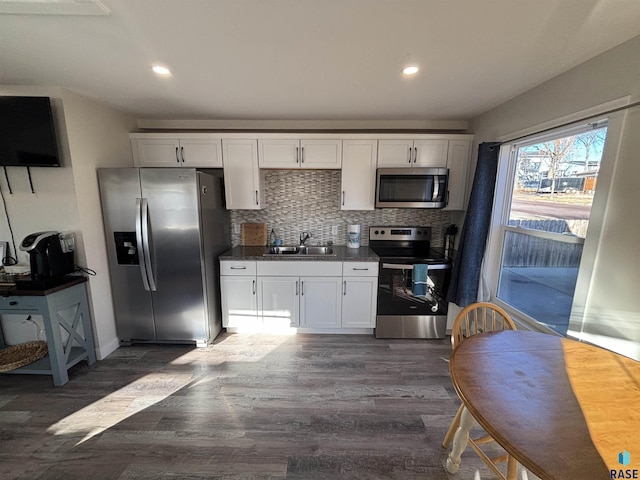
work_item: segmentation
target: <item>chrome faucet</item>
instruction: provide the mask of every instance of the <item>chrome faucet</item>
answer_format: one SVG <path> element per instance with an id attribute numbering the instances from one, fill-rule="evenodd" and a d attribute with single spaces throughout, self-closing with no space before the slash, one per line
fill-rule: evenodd
<path id="1" fill-rule="evenodd" d="M 304 246 L 306 241 L 311 237 L 311 234 L 307 232 L 302 232 L 300 235 L 300 246 Z"/>

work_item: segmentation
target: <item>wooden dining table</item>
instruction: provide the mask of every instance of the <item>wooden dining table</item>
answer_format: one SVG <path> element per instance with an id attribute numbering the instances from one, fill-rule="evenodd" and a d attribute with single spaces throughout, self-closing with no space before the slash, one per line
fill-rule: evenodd
<path id="1" fill-rule="evenodd" d="M 454 388 L 473 417 L 508 453 L 531 472 L 544 480 L 602 480 L 612 478 L 640 478 L 640 363 L 602 348 L 553 335 L 526 331 L 508 330 L 475 335 L 465 340 L 453 351 L 450 361 L 450 372 Z"/>

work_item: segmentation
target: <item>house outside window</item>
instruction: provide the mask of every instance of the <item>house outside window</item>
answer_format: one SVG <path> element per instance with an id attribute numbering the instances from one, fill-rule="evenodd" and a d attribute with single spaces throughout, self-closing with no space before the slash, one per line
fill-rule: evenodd
<path id="1" fill-rule="evenodd" d="M 505 201 L 498 233 L 501 246 L 499 273 L 495 296 L 498 301 L 522 313 L 527 318 L 562 335 L 567 334 L 584 242 L 588 230 L 592 201 L 598 185 L 598 178 L 607 129 L 606 120 L 596 123 L 573 128 L 547 135 L 528 138 L 526 142 L 501 147 L 510 149 Z"/>

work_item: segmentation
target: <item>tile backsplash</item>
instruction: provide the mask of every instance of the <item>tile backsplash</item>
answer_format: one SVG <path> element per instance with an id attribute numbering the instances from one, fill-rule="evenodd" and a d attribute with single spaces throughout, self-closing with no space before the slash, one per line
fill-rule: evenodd
<path id="1" fill-rule="evenodd" d="M 444 230 L 451 222 L 451 215 L 449 211 L 425 209 L 377 209 L 370 211 L 340 211 L 341 185 L 341 172 L 337 170 L 264 170 L 266 207 L 261 210 L 232 210 L 230 214 L 233 246 L 241 245 L 240 223 L 267 223 L 269 233 L 273 228 L 278 238 L 282 239 L 283 244 L 298 244 L 301 231 L 310 232 L 311 237 L 307 245 L 324 244 L 331 241 L 336 245 L 346 245 L 346 227 L 350 224 L 360 224 L 362 233 L 361 244 L 367 246 L 369 241 L 368 228 L 372 225 L 430 225 L 432 229 L 432 246 L 442 247 L 444 242 Z M 332 226 L 337 226 L 337 234 L 332 234 Z"/>

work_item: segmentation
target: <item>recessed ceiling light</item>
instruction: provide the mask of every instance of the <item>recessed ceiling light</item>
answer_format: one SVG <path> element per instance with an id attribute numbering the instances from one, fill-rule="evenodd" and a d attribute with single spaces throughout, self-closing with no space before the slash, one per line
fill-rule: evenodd
<path id="1" fill-rule="evenodd" d="M 167 67 L 160 65 L 154 65 L 153 64 L 152 69 L 156 74 L 164 76 L 167 76 L 171 74 L 171 71 Z"/>
<path id="2" fill-rule="evenodd" d="M 403 68 L 402 73 L 405 75 L 415 75 L 419 70 L 420 69 L 416 66 L 415 66 L 411 65 L 413 66 L 408 66 Z"/>

